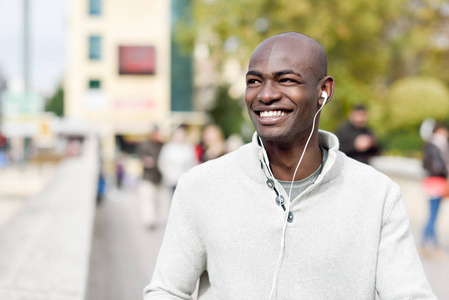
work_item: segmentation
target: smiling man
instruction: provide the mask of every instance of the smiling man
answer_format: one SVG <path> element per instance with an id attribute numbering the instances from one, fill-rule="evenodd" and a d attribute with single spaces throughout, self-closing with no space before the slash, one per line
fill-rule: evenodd
<path id="1" fill-rule="evenodd" d="M 377 292 L 381 299 L 436 299 L 425 277 L 409 227 L 408 217 L 398 186 L 387 177 L 368 166 L 347 157 L 338 150 L 338 140 L 333 134 L 317 130 L 321 110 L 332 97 L 334 90 L 334 79 L 327 75 L 327 58 L 324 50 L 318 42 L 300 33 L 288 32 L 268 38 L 257 47 L 251 57 L 247 74 L 245 99 L 250 117 L 256 128 L 252 142 L 229 154 L 196 167 L 182 177 L 175 193 L 164 239 L 151 283 L 145 289 L 145 299 L 190 299 L 199 279 L 199 299 L 375 299 Z"/>

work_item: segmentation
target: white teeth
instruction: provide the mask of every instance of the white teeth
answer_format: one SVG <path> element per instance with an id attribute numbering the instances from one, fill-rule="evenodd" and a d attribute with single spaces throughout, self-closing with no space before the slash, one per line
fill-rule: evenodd
<path id="1" fill-rule="evenodd" d="M 286 115 L 284 111 L 261 111 L 260 114 L 261 117 L 278 117 Z"/>

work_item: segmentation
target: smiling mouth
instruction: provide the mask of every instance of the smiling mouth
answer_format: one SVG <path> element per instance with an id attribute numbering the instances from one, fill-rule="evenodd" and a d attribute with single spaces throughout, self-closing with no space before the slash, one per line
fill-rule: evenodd
<path id="1" fill-rule="evenodd" d="M 282 110 L 272 110 L 268 111 L 260 111 L 256 113 L 262 118 L 275 118 L 284 116 L 288 114 L 289 112 Z"/>

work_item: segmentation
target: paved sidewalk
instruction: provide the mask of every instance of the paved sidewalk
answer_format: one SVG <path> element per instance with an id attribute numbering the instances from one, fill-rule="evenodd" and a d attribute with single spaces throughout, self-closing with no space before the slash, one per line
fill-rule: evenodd
<path id="1" fill-rule="evenodd" d="M 9 165 L 0 169 L 0 228 L 13 217 L 18 210 L 32 197 L 38 194 L 45 186 L 49 181 L 55 172 L 56 164 L 37 165 L 37 164 L 30 164 Z"/>
<path id="2" fill-rule="evenodd" d="M 14 176 L 6 177 L 3 189 L 6 195 L 19 191 L 25 191 L 38 194 L 33 195 L 23 194 L 26 199 L 20 207 L 12 209 L 0 229 L 0 299 L 15 300 L 84 300 L 92 230 L 92 225 L 98 174 L 98 159 L 96 143 L 90 141 L 86 143 L 83 155 L 67 159 L 58 164 L 52 175 L 49 171 L 47 181 L 44 169 L 39 168 L 28 175 L 24 172 L 16 178 L 17 183 L 9 182 Z M 9 200 L 2 201 L 5 207 Z"/>
<path id="3" fill-rule="evenodd" d="M 124 189 L 111 191 L 107 198 L 97 207 L 96 212 L 88 278 L 86 300 L 143 300 L 143 288 L 150 282 L 159 248 L 161 244 L 164 232 L 164 223 L 156 230 L 149 230 L 143 226 L 140 217 L 141 207 L 137 192 L 132 189 Z"/>

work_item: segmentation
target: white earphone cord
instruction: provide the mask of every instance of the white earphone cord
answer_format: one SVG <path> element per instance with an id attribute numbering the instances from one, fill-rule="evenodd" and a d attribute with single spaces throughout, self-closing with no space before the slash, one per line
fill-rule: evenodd
<path id="1" fill-rule="evenodd" d="M 279 273 L 278 273 L 281 261 L 284 253 L 285 239 L 285 235 L 287 222 L 287 218 L 284 218 L 283 230 L 282 234 L 281 245 L 281 250 L 276 267 L 274 276 L 273 281 L 272 287 L 269 298 L 271 300 L 273 296 L 275 289 L 277 280 L 278 280 Z M 326 103 L 327 101 L 327 95 L 326 93 L 324 99 L 323 103 L 319 109 L 316 113 L 313 119 L 313 123 L 311 132 L 310 133 L 299 161 L 296 167 L 291 183 L 289 191 L 289 199 L 291 198 L 291 194 L 292 188 L 297 171 L 302 161 L 304 155 L 314 131 L 316 118 L 318 114 L 322 109 Z M 288 215 L 288 208 L 285 212 L 287 217 Z"/>
<path id="2" fill-rule="evenodd" d="M 327 96 L 323 98 L 325 99 L 323 102 L 323 103 L 319 109 L 316 113 L 313 119 L 312 129 L 310 133 L 304 149 L 301 156 L 299 161 L 295 169 L 291 183 L 289 191 L 289 199 L 291 198 L 291 194 L 292 188 L 294 181 L 296 175 L 300 165 L 304 156 L 309 143 L 314 131 L 316 118 L 317 116 L 324 106 L 327 100 Z"/>

